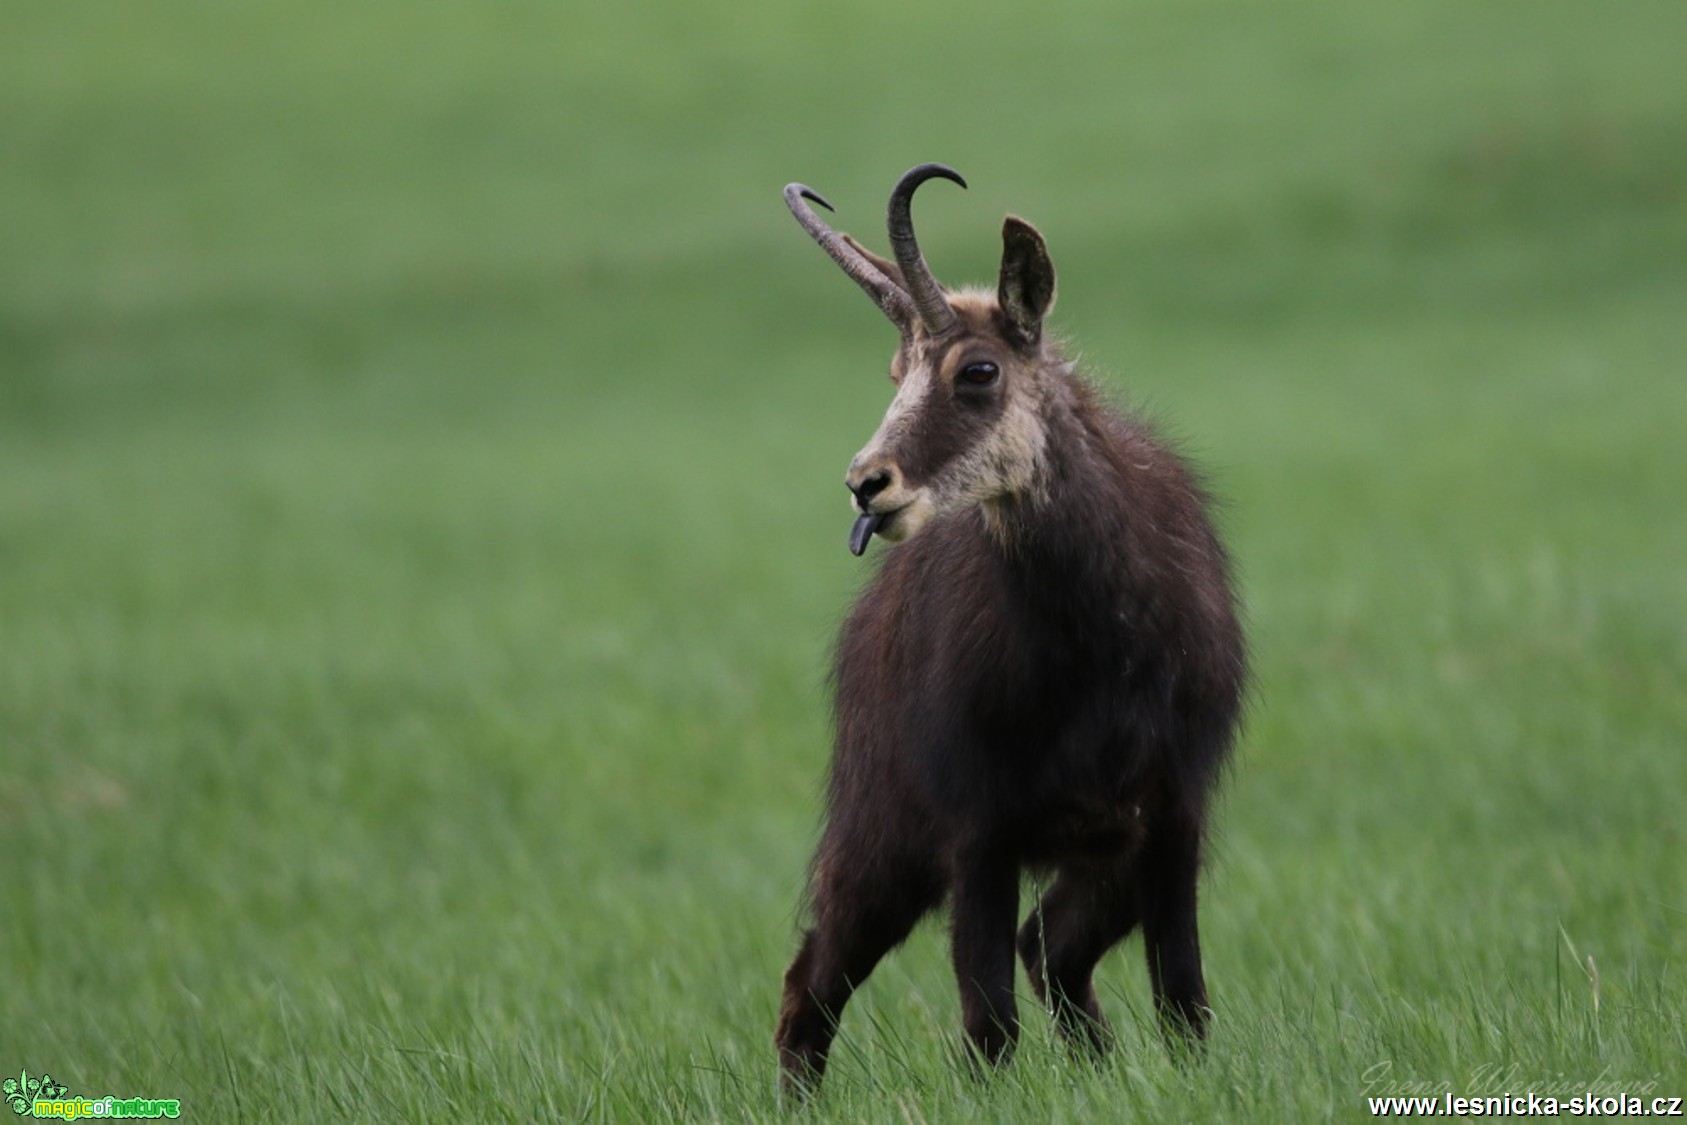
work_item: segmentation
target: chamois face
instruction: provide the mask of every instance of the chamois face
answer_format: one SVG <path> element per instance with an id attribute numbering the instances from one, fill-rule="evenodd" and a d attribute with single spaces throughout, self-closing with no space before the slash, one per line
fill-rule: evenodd
<path id="1" fill-rule="evenodd" d="M 949 302 L 957 317 L 955 329 L 933 340 L 922 336 L 902 342 L 889 371 L 896 393 L 877 431 L 850 464 L 846 480 L 856 508 L 864 517 L 878 517 L 871 532 L 893 542 L 910 538 L 937 516 L 1031 489 L 1045 445 L 1042 402 L 1047 389 L 1038 353 L 1027 354 L 1011 344 L 1000 326 L 1002 315 L 996 301 L 986 294 L 971 292 L 954 295 Z"/>
<path id="2" fill-rule="evenodd" d="M 937 516 L 1032 490 L 1046 445 L 1045 400 L 1051 392 L 1051 363 L 1041 344 L 1041 323 L 1054 298 L 1053 272 L 1040 237 L 1027 223 L 1010 217 L 1005 226 L 1002 274 L 996 295 L 974 290 L 945 295 L 954 323 L 934 336 L 920 330 L 905 336 L 890 366 L 896 393 L 875 435 L 851 462 L 845 481 L 859 514 L 850 547 L 859 554 L 874 533 L 894 542 L 912 537 Z"/>

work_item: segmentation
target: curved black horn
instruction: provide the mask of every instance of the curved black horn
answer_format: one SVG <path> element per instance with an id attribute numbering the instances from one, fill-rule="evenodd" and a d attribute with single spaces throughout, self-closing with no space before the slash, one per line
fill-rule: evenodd
<path id="1" fill-rule="evenodd" d="M 790 183 L 785 188 L 783 194 L 788 207 L 799 223 L 828 254 L 878 305 L 904 336 L 911 336 L 915 320 L 921 314 L 907 293 L 891 279 L 847 243 L 842 235 L 830 228 L 804 201 L 811 201 L 830 211 L 835 209 L 818 193 L 801 183 Z"/>
<path id="2" fill-rule="evenodd" d="M 889 201 L 887 218 L 888 232 L 895 259 L 903 275 L 910 296 L 928 333 L 933 336 L 944 332 L 955 323 L 955 316 L 920 251 L 913 228 L 910 211 L 911 199 L 917 187 L 928 179 L 945 178 L 965 188 L 966 183 L 959 173 L 944 164 L 928 163 L 918 166 L 905 173 L 896 184 Z"/>

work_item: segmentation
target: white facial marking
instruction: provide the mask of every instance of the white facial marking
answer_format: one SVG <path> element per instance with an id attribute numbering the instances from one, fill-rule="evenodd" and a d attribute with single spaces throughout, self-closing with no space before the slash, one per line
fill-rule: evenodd
<path id="1" fill-rule="evenodd" d="M 858 460 L 865 461 L 879 456 L 911 428 L 913 420 L 930 396 L 935 379 L 929 367 L 922 359 L 912 365 L 905 375 L 875 434 L 858 456 Z"/>

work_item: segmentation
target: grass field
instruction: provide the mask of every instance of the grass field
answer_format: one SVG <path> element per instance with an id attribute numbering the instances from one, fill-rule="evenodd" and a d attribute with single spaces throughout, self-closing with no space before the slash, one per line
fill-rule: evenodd
<path id="1" fill-rule="evenodd" d="M 1687 78 L 1682 4 L 1109 4 L 607 5 L 169 3 L 16 5 L 0 24 L 0 1020 L 0 1076 L 48 1071 L 74 1095 L 176 1097 L 189 1119 L 777 1119 L 771 1032 L 828 750 L 822 680 L 830 637 L 867 564 L 848 556 L 843 467 L 878 422 L 894 332 L 794 226 L 777 193 L 792 178 L 818 186 L 875 246 L 888 185 L 913 162 L 947 160 L 974 184 L 921 197 L 922 241 L 945 279 L 992 277 L 1001 214 L 1023 213 L 1047 234 L 1063 286 L 1055 318 L 1103 384 L 1154 413 L 1211 474 L 1242 580 L 1259 679 L 1205 883 L 1204 936 L 1218 1022 L 1205 1064 L 1180 1070 L 1155 1037 L 1137 942 L 1108 959 L 1100 984 L 1121 1044 L 1102 1068 L 1069 1062 L 1032 1006 L 1016 1064 L 982 1084 L 955 1066 L 959 1019 L 940 926 L 924 926 L 851 1006 L 816 1120 L 1289 1120 L 1363 1118 L 1366 1094 L 1687 1093 Z"/>

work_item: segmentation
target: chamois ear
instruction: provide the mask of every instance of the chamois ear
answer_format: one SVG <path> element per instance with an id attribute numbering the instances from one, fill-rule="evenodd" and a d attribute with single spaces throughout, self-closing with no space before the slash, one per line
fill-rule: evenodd
<path id="1" fill-rule="evenodd" d="M 904 291 L 908 289 L 899 265 L 893 261 L 875 254 L 847 233 L 840 232 L 843 239 L 847 244 Z"/>
<path id="2" fill-rule="evenodd" d="M 1033 346 L 1040 340 L 1043 320 L 1053 306 L 1055 297 L 1055 274 L 1043 238 L 1032 225 L 1014 216 L 1008 216 L 1003 225 L 1004 250 L 998 286 L 998 302 L 1011 330 L 1024 346 Z"/>

